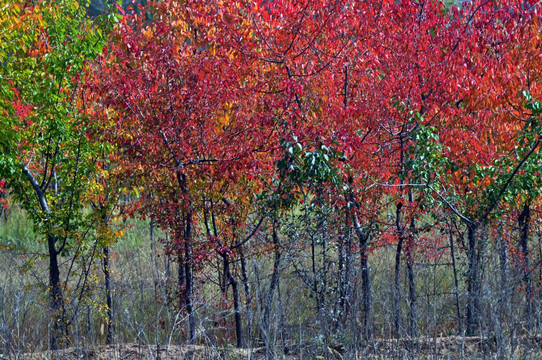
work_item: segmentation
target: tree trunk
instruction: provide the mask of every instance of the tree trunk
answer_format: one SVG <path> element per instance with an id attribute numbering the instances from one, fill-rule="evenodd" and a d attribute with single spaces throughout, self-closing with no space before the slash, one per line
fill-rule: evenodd
<path id="1" fill-rule="evenodd" d="M 534 328 L 534 308 L 533 287 L 530 273 L 528 239 L 530 224 L 530 208 L 529 204 L 525 204 L 523 210 L 518 219 L 520 230 L 520 239 L 519 239 L 523 263 L 520 265 L 522 269 L 524 286 L 525 286 L 526 298 L 525 317 L 527 330 L 530 331 Z"/>
<path id="2" fill-rule="evenodd" d="M 188 243 L 185 242 L 183 252 L 178 257 L 178 282 L 179 290 L 182 295 L 179 300 L 180 309 L 186 309 L 188 315 L 189 331 L 189 342 L 192 343 L 195 341 L 195 318 L 193 309 L 192 294 L 192 274 L 190 262 L 190 247 Z"/>
<path id="3" fill-rule="evenodd" d="M 270 339 L 271 328 L 270 317 L 273 298 L 279 281 L 279 269 L 281 257 L 280 245 L 278 235 L 276 215 L 273 222 L 273 243 L 275 248 L 274 251 L 274 260 L 271 280 L 267 294 L 265 298 L 264 312 L 262 322 L 262 327 L 266 351 L 266 359 L 270 359 L 273 358 L 273 353 L 271 348 Z"/>
<path id="4" fill-rule="evenodd" d="M 368 260 L 367 245 L 369 236 L 363 236 L 359 238 L 360 248 L 360 263 L 361 267 L 362 289 L 362 299 L 363 321 L 363 328 L 364 338 L 368 341 L 372 339 L 373 333 L 372 306 L 372 296 Z"/>
<path id="5" fill-rule="evenodd" d="M 193 295 L 192 257 L 191 250 L 192 236 L 193 214 L 192 203 L 188 189 L 186 175 L 177 170 L 176 175 L 178 183 L 184 197 L 183 210 L 185 215 L 184 224 L 184 232 L 183 236 L 184 244 L 184 256 L 178 258 L 184 260 L 178 265 L 183 267 L 184 277 L 184 302 L 187 310 L 189 323 L 189 341 L 191 344 L 196 342 L 196 321 L 194 312 L 192 295 Z M 179 275 L 181 275 L 181 270 L 179 267 Z"/>
<path id="6" fill-rule="evenodd" d="M 324 345 L 327 346 L 329 337 L 328 317 L 326 311 L 326 305 L 327 303 L 326 294 L 328 286 L 327 285 L 327 250 L 326 241 L 322 241 L 322 272 L 318 271 L 318 275 L 315 277 L 321 279 L 321 286 L 319 290 L 319 294 L 317 296 L 320 300 L 320 307 L 319 305 L 320 314 L 321 334 L 324 341 Z"/>
<path id="7" fill-rule="evenodd" d="M 343 324 L 347 324 L 349 319 L 351 302 L 350 299 L 352 292 L 351 269 L 352 247 L 351 229 L 349 226 L 349 215 L 347 211 L 345 220 L 346 226 L 341 228 L 340 232 L 338 235 L 339 240 L 337 249 L 339 262 L 338 265 L 338 292 L 339 296 L 338 301 L 338 314 L 335 326 L 336 328 Z"/>
<path id="8" fill-rule="evenodd" d="M 178 257 L 178 279 L 179 299 L 179 303 L 180 309 L 183 309 L 186 305 L 185 297 L 184 292 L 185 294 L 186 280 L 184 262 L 184 256 L 180 255 Z"/>
<path id="9" fill-rule="evenodd" d="M 68 330 L 64 321 L 64 309 L 63 296 L 60 278 L 60 273 L 58 261 L 58 252 L 56 248 L 56 239 L 52 234 L 52 225 L 50 222 L 50 211 L 45 192 L 28 169 L 25 166 L 21 171 L 27 178 L 33 189 L 41 209 L 47 217 L 46 221 L 48 228 L 47 240 L 49 260 L 49 293 L 51 305 L 53 327 L 50 340 L 51 349 L 55 350 L 59 348 L 59 343 L 62 340 L 64 333 Z"/>
<path id="10" fill-rule="evenodd" d="M 189 328 L 190 344 L 195 343 L 196 339 L 196 321 L 194 312 L 192 294 L 193 296 L 193 279 L 191 265 L 191 258 L 190 245 L 187 241 L 185 244 L 185 260 L 184 264 L 185 286 L 185 300 L 186 308 L 188 313 L 189 321 Z"/>
<path id="11" fill-rule="evenodd" d="M 400 276 L 400 261 L 402 249 L 403 241 L 402 237 L 398 240 L 395 257 L 394 278 L 394 328 L 396 333 L 396 337 L 400 338 L 401 329 L 402 325 L 401 312 L 401 299 Z"/>
<path id="12" fill-rule="evenodd" d="M 363 230 L 355 213 L 351 212 L 352 221 L 354 225 L 354 229 L 358 238 L 360 249 L 360 262 L 362 286 L 362 301 L 363 323 L 363 338 L 368 341 L 372 339 L 373 333 L 372 301 L 372 296 L 370 280 L 370 272 L 368 262 L 368 246 L 370 235 L 370 229 Z M 354 202 L 353 195 L 350 195 L 352 205 Z"/>
<path id="13" fill-rule="evenodd" d="M 410 228 L 409 231 L 408 240 L 406 244 L 406 257 L 407 273 L 409 288 L 410 323 L 410 337 L 415 339 L 418 335 L 417 318 L 417 300 L 415 282 L 415 278 L 412 249 L 414 242 L 414 236 L 416 229 L 416 220 L 413 214 L 410 224 Z M 413 193 L 411 188 L 408 194 L 409 203 L 412 204 L 413 202 Z"/>
<path id="14" fill-rule="evenodd" d="M 52 235 L 48 235 L 47 239 L 49 256 L 49 285 L 50 289 L 49 292 L 51 304 L 53 327 L 50 340 L 51 349 L 54 350 L 58 349 L 63 337 L 65 326 L 63 319 L 63 297 L 60 279 L 60 272 L 58 262 L 58 253 L 55 247 L 55 239 Z"/>
<path id="15" fill-rule="evenodd" d="M 245 307 L 247 328 L 246 331 L 248 339 L 245 341 L 247 346 L 251 345 L 247 342 L 251 340 L 250 339 L 252 331 L 251 332 L 252 327 L 251 296 L 250 290 L 249 281 L 245 256 L 242 248 L 240 248 L 239 252 L 241 263 L 241 272 L 244 291 L 245 297 Z"/>
<path id="16" fill-rule="evenodd" d="M 417 320 L 417 301 L 415 285 L 415 277 L 412 256 L 409 248 L 406 255 L 407 273 L 409 288 L 409 297 L 410 317 L 409 319 L 410 337 L 415 339 L 418 335 Z"/>
<path id="17" fill-rule="evenodd" d="M 234 311 L 235 321 L 236 335 L 237 345 L 236 343 L 237 348 L 243 348 L 242 322 L 240 310 L 238 282 L 233 275 L 230 268 L 230 263 L 229 259 L 227 255 L 225 255 L 225 264 L 226 268 L 225 269 L 229 282 L 232 287 L 232 293 L 234 304 Z"/>
<path id="18" fill-rule="evenodd" d="M 338 326 L 344 319 L 345 313 L 348 282 L 346 278 L 345 269 L 346 258 L 345 253 L 345 235 L 339 233 L 338 238 L 339 240 L 337 244 L 338 262 L 338 295 L 339 293 L 338 302 L 339 309 L 338 312 L 339 316 L 337 318 L 339 321 L 334 325 Z"/>
<path id="19" fill-rule="evenodd" d="M 479 286 L 479 266 L 477 252 L 477 240 L 478 224 L 468 224 L 468 251 L 467 292 L 467 335 L 471 336 L 476 334 L 478 330 L 479 308 L 480 299 Z"/>
<path id="20" fill-rule="evenodd" d="M 349 227 L 346 232 L 346 242 L 344 252 L 345 252 L 344 257 L 344 276 L 345 284 L 343 300 L 344 316 L 348 317 L 350 313 L 351 300 L 352 292 L 352 252 L 352 233 Z"/>
<path id="21" fill-rule="evenodd" d="M 400 223 L 401 219 L 401 213 L 402 203 L 398 202 L 396 209 L 396 225 L 399 237 L 396 249 L 395 259 L 394 274 L 394 326 L 397 338 L 401 337 L 402 320 L 401 313 L 401 304 L 402 300 L 400 282 L 400 266 L 401 256 L 404 240 L 402 228 Z"/>
<path id="22" fill-rule="evenodd" d="M 110 271 L 109 262 L 109 249 L 107 246 L 103 248 L 104 259 L 103 257 L 103 269 L 105 280 L 105 288 L 107 311 L 107 337 L 106 344 L 110 345 L 114 343 L 115 326 L 114 322 L 112 298 L 112 292 Z"/>
<path id="23" fill-rule="evenodd" d="M 454 248 L 454 242 L 452 229 L 451 224 L 449 229 L 450 241 L 450 248 L 452 263 L 454 279 L 454 289 L 456 301 L 456 306 L 458 326 L 458 330 L 459 334 L 463 333 L 462 319 L 461 312 L 459 296 L 459 284 L 458 280 L 456 262 Z"/>
<path id="24" fill-rule="evenodd" d="M 498 251 L 499 259 L 500 281 L 500 296 L 498 304 L 498 316 L 496 317 L 498 322 L 496 331 L 501 342 L 503 325 L 507 323 L 507 318 L 510 313 L 510 284 L 508 276 L 509 272 L 509 260 L 508 247 L 503 235 L 503 225 L 501 221 L 498 230 Z"/>

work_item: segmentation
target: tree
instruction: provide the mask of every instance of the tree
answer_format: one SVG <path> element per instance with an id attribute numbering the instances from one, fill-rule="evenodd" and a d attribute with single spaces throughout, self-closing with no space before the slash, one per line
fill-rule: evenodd
<path id="1" fill-rule="evenodd" d="M 181 3 L 165 2 L 153 6 L 153 22 L 136 13 L 121 20 L 95 70 L 93 92 L 106 109 L 103 113 L 108 137 L 122 149 L 123 165 L 129 175 L 152 195 L 152 200 L 144 208 L 145 214 L 151 214 L 157 225 L 172 233 L 171 254 L 177 258 L 179 265 L 179 287 L 183 292 L 180 305 L 189 313 L 189 340 L 196 341 L 193 273 L 199 268 L 213 246 L 198 236 L 202 231 L 197 219 L 207 213 L 210 202 L 219 203 L 221 198 L 239 206 L 247 200 L 238 201 L 237 188 L 231 184 L 247 181 L 249 172 L 258 166 L 258 152 L 267 132 L 263 125 L 252 126 L 248 121 L 253 112 L 252 108 L 243 106 L 240 99 L 250 99 L 250 93 L 234 67 L 236 63 L 229 47 L 216 46 L 216 29 L 207 6 L 203 3 L 194 3 L 191 12 L 180 11 Z M 217 248 L 221 257 L 229 256 L 226 239 L 219 239 L 223 245 Z M 207 233 L 212 240 L 222 236 L 218 230 Z M 235 240 L 242 232 L 242 228 L 230 235 Z M 228 280 L 235 287 L 232 274 L 228 274 Z M 221 207 L 227 218 L 230 211 L 225 207 Z M 257 170 L 250 177 L 257 179 Z M 214 205 L 213 212 L 220 207 Z"/>
<path id="2" fill-rule="evenodd" d="M 0 86 L 0 145 L 3 156 L 0 160 L 0 171 L 12 196 L 30 215 L 38 233 L 46 240 L 49 265 L 49 291 L 52 321 L 50 345 L 53 350 L 65 343 L 69 320 L 66 315 L 63 291 L 64 285 L 60 277 L 59 257 L 70 253 L 87 226 L 82 214 L 82 197 L 85 191 L 85 183 L 95 168 L 91 158 L 94 148 L 87 136 L 87 127 L 79 115 L 81 82 L 81 75 L 89 59 L 101 51 L 103 39 L 101 30 L 85 16 L 85 11 L 77 3 L 69 0 L 56 3 L 46 1 L 34 2 L 21 2 L 6 0 L 0 4 L 0 16 L 3 30 L 0 48 L 0 75 L 2 79 Z"/>
<path id="3" fill-rule="evenodd" d="M 536 159 L 540 140 L 532 131 L 532 126 L 537 126 L 538 119 L 525 111 L 531 106 L 522 93 L 540 78 L 537 65 L 528 70 L 519 64 L 530 63 L 539 50 L 528 51 L 518 50 L 530 43 L 530 38 L 538 33 L 538 21 L 533 21 L 535 14 L 521 4 L 476 2 L 465 6 L 460 12 L 453 12 L 456 23 L 452 28 L 459 29 L 454 41 L 447 41 L 440 45 L 446 57 L 452 75 L 437 93 L 443 94 L 447 88 L 456 90 L 448 92 L 449 99 L 435 108 L 436 112 L 431 123 L 420 129 L 414 157 L 411 163 L 413 172 L 437 202 L 441 204 L 461 220 L 467 229 L 468 234 L 467 251 L 468 264 L 467 285 L 467 334 L 477 333 L 481 311 L 481 273 L 483 245 L 479 238 L 479 230 L 486 225 L 499 204 L 509 198 L 522 169 Z"/>

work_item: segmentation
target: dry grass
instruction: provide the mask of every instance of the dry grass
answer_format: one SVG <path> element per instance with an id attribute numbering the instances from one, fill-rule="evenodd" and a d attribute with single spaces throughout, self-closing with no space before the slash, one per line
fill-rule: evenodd
<path id="1" fill-rule="evenodd" d="M 407 359 L 476 359 L 511 358 L 507 356 L 500 356 L 497 352 L 495 339 L 489 338 L 450 336 L 444 337 L 421 339 L 416 341 L 396 340 L 377 340 L 357 354 L 346 354 L 341 346 L 328 347 L 327 359 Z M 265 358 L 265 348 L 247 349 L 220 348 L 198 345 L 180 345 L 164 346 L 129 344 L 112 345 L 102 346 L 95 349 L 84 349 L 68 348 L 63 350 L 25 354 L 23 358 L 31 360 L 43 360 L 47 359 L 68 360 L 84 359 L 101 360 L 149 360 L 184 359 L 188 360 L 249 359 L 260 360 Z M 517 359 L 542 359 L 542 336 L 518 337 L 518 343 L 510 354 Z M 280 357 L 288 360 L 313 358 L 305 352 L 303 357 L 303 350 L 299 348 L 296 352 Z M 322 359 L 327 357 L 317 356 Z"/>
<path id="2" fill-rule="evenodd" d="M 220 349 L 199 345 L 190 345 L 180 346 L 176 345 L 168 346 L 152 346 L 133 344 L 118 344 L 104 346 L 94 349 L 83 349 L 69 348 L 57 351 L 40 352 L 29 354 L 25 354 L 24 358 L 31 360 L 47 360 L 51 359 L 62 360 L 88 359 L 97 360 L 110 360 L 163 359 L 176 359 L 197 360 L 210 359 L 208 360 L 223 359 L 228 359 L 232 360 L 243 359 L 257 359 L 266 358 L 263 354 L 263 349 Z"/>
<path id="3" fill-rule="evenodd" d="M 77 315 L 72 320 L 67 348 L 57 352 L 47 351 L 50 320 L 47 310 L 47 259 L 38 255 L 45 252 L 29 230 L 29 222 L 14 212 L 7 224 L 1 222 L 1 239 L 15 250 L 0 250 L 0 359 L 266 359 L 260 325 L 271 272 L 272 258 L 261 256 L 246 257 L 252 302 L 242 304 L 245 343 L 254 349 L 234 349 L 235 333 L 230 290 L 225 300 L 218 288 L 216 267 L 210 266 L 195 275 L 198 345 L 186 346 L 186 313 L 178 310 L 176 283 L 177 264 L 165 257 L 161 243 L 156 241 L 151 253 L 148 222 L 136 221 L 128 228 L 124 237 L 110 249 L 112 256 L 111 265 L 117 346 L 104 346 L 104 292 L 100 257 L 92 268 L 93 282 L 88 284 L 89 291 L 80 298 L 76 290 L 82 266 L 75 264 L 70 282 L 68 313 Z M 500 309 L 498 266 L 496 257 L 489 257 L 484 296 L 483 335 L 500 334 L 481 337 L 445 336 L 458 333 L 454 297 L 453 276 L 448 266 L 433 266 L 420 260 L 416 265 L 420 338 L 413 341 L 386 340 L 395 336 L 393 329 L 393 288 L 390 284 L 394 252 L 392 248 L 375 251 L 370 258 L 376 339 L 366 346 L 360 345 L 359 332 L 361 315 L 358 308 L 360 290 L 356 272 L 360 263 L 353 262 L 351 306 L 346 318 L 334 317 L 336 297 L 332 276 L 337 273 L 335 254 L 330 249 L 329 280 L 321 319 L 315 309 L 315 295 L 301 280 L 300 272 L 291 266 L 294 261 L 299 269 L 310 268 L 310 264 L 300 251 L 283 254 L 280 286 L 272 304 L 269 352 L 282 359 L 501 359 L 542 359 L 542 340 L 541 336 L 527 337 L 521 322 L 523 303 L 521 291 L 512 291 L 509 307 Z M 407 320 L 406 283 L 403 278 L 402 316 Z M 464 310 L 465 286 L 462 281 L 458 290 Z M 458 256 L 459 270 L 464 271 L 465 256 Z M 70 264 L 69 258 L 62 258 L 63 275 Z M 537 310 L 542 308 L 537 297 Z M 447 263 L 445 257 L 438 262 Z M 441 336 L 432 339 L 433 333 Z"/>

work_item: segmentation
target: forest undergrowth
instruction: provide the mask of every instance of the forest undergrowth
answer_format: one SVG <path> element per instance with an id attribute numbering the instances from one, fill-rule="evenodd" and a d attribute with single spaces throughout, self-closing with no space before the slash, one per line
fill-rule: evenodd
<path id="1" fill-rule="evenodd" d="M 178 307 L 177 264 L 164 255 L 163 232 L 152 230 L 148 221 L 130 220 L 117 225 L 125 230 L 118 242 L 110 248 L 115 330 L 115 345 L 107 345 L 107 323 L 102 266 L 93 266 L 88 276 L 88 285 L 81 290 L 82 279 L 75 277 L 68 282 L 73 291 L 67 291 L 67 313 L 78 313 L 70 321 L 71 336 L 65 348 L 57 351 L 45 350 L 49 347 L 47 334 L 51 326 L 46 297 L 47 267 L 43 246 L 38 245 L 24 212 L 16 206 L 1 222 L 0 280 L 1 288 L 0 336 L 3 358 L 52 359 L 263 359 L 270 356 L 261 340 L 262 290 L 269 285 L 272 264 L 258 256 L 247 259 L 250 272 L 250 287 L 255 295 L 252 304 L 243 308 L 243 327 L 247 341 L 243 349 L 235 349 L 235 327 L 233 305 L 228 298 L 215 296 L 219 289 L 219 272 L 211 266 L 197 275 L 198 345 L 187 345 L 186 313 Z M 299 270 L 301 259 L 310 255 L 298 253 L 285 254 L 279 292 L 274 298 L 271 318 L 273 335 L 272 356 L 288 359 L 316 358 L 337 359 L 426 359 L 484 359 L 499 358 L 538 359 L 542 354 L 542 337 L 535 332 L 527 332 L 521 318 L 521 308 L 514 305 L 524 300 L 517 284 L 510 282 L 509 294 L 507 311 L 499 313 L 502 302 L 497 259 L 490 259 L 486 265 L 484 302 L 488 309 L 496 309 L 484 319 L 483 334 L 479 336 L 467 336 L 458 332 L 453 275 L 449 257 L 445 252 L 431 262 L 420 259 L 416 264 L 416 272 L 419 313 L 428 315 L 418 319 L 419 336 L 415 338 L 403 337 L 397 340 L 393 327 L 393 289 L 390 285 L 394 270 L 389 266 L 394 254 L 388 249 L 381 249 L 372 254 L 371 261 L 374 307 L 375 335 L 370 341 L 358 340 L 360 325 L 359 314 L 344 317 L 342 324 L 334 319 L 340 299 L 331 291 L 325 294 L 325 324 L 320 323 L 322 312 L 316 312 L 314 306 L 315 297 Z M 336 274 L 336 249 L 330 249 L 327 270 L 331 285 Z M 357 261 L 353 258 L 353 278 L 360 276 Z M 465 259 L 457 258 L 458 271 L 464 271 Z M 73 273 L 84 273 L 84 264 L 76 264 Z M 353 289 L 351 302 L 361 295 L 359 287 Z M 401 311 L 407 316 L 409 303 L 404 298 Z M 466 289 L 462 285 L 457 291 L 462 296 Z M 403 286 L 408 286 L 406 277 L 402 279 Z M 65 259 L 63 269 L 69 264 Z"/>

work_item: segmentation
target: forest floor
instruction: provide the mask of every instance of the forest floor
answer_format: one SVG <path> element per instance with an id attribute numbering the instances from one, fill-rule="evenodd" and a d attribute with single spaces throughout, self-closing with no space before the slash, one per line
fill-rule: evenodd
<path id="1" fill-rule="evenodd" d="M 508 343 L 499 351 L 496 338 L 450 336 L 420 340 L 415 344 L 409 341 L 385 340 L 376 342 L 360 355 L 349 354 L 340 346 L 329 346 L 327 352 L 320 349 L 318 356 L 313 349 L 294 347 L 278 358 L 289 360 L 300 359 L 375 359 L 476 359 L 513 358 L 529 360 L 542 359 L 542 336 L 522 337 L 517 339 L 515 344 Z M 39 352 L 17 357 L 32 360 L 43 360 L 47 359 L 68 360 L 84 359 L 99 360 L 137 360 L 141 359 L 150 360 L 182 359 L 191 360 L 216 360 L 221 359 L 228 360 L 249 359 L 260 360 L 266 357 L 264 348 L 246 349 L 238 349 L 232 348 L 222 349 L 199 345 L 177 345 L 165 346 L 129 344 L 106 345 L 95 349 L 83 349 L 69 348 L 57 351 Z"/>

